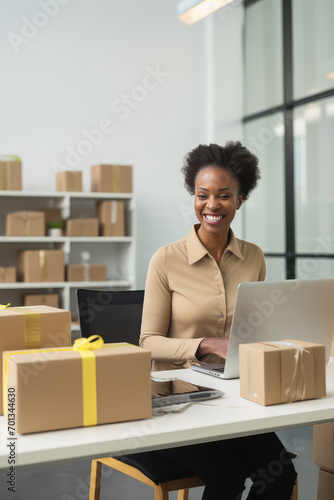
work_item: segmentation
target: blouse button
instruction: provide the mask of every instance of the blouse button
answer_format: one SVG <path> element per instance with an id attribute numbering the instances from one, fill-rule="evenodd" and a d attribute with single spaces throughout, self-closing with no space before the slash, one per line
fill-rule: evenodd
<path id="1" fill-rule="evenodd" d="M 219 292 L 219 294 L 223 294 L 223 290 L 220 289 Z"/>

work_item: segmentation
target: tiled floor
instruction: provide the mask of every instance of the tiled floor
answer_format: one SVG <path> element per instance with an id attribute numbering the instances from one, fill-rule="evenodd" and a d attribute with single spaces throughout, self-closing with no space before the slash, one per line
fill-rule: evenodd
<path id="1" fill-rule="evenodd" d="M 16 493 L 8 492 L 6 484 L 6 475 L 0 475 L 0 500 L 88 500 L 89 494 L 90 466 L 90 461 L 78 463 L 20 471 L 17 472 Z M 153 489 L 143 484 L 107 467 L 104 466 L 100 500 L 149 500 L 154 499 Z M 196 488 L 191 491 L 190 500 L 200 500 L 202 495 L 202 488 Z M 173 492 L 170 495 L 170 500 L 176 500 L 177 494 Z"/>

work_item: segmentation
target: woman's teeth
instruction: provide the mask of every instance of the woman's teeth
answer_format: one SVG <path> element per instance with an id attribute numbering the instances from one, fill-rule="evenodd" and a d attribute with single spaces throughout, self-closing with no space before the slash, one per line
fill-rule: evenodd
<path id="1" fill-rule="evenodd" d="M 222 218 L 223 216 L 222 215 L 218 215 L 212 216 L 214 215 L 209 215 L 205 214 L 204 216 L 207 221 L 210 222 L 219 222 Z"/>

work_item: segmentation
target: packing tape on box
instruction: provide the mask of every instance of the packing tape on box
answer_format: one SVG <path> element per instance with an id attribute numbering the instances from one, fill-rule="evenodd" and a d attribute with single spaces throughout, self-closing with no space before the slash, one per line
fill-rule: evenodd
<path id="1" fill-rule="evenodd" d="M 270 342 L 261 342 L 261 344 L 279 348 L 280 345 L 282 345 L 294 348 L 294 368 L 290 386 L 285 389 L 285 395 L 289 398 L 287 403 L 292 403 L 293 401 L 304 400 L 306 393 L 306 379 L 305 366 L 303 360 L 303 354 L 306 353 L 311 354 L 308 350 L 299 345 L 284 341 L 274 341 Z M 247 354 L 247 389 L 249 395 L 254 395 L 252 385 L 252 375 L 251 377 L 252 366 L 251 353 L 252 349 L 248 347 Z M 281 372 L 281 385 L 283 375 Z"/>
<path id="2" fill-rule="evenodd" d="M 116 224 L 117 220 L 117 203 L 114 199 L 112 202 L 111 200 L 111 224 Z"/>
<path id="3" fill-rule="evenodd" d="M 3 402 L 4 416 L 8 419 L 8 400 L 7 396 L 8 384 L 8 374 L 9 360 L 10 356 L 18 354 L 38 354 L 48 352 L 52 352 L 77 351 L 81 357 L 82 365 L 83 416 L 83 426 L 88 426 L 97 425 L 97 406 L 96 373 L 96 358 L 93 350 L 104 348 L 111 348 L 127 346 L 132 344 L 126 343 L 120 343 L 105 345 L 103 339 L 97 335 L 93 335 L 88 338 L 80 338 L 75 341 L 72 347 L 64 348 L 31 350 L 24 352 L 20 351 L 16 352 L 14 351 L 7 354 L 4 365 L 3 388 Z"/>
<path id="4" fill-rule="evenodd" d="M 113 191 L 116 192 L 121 192 L 121 167 L 118 165 L 113 165 L 112 168 L 112 173 Z"/>
<path id="5" fill-rule="evenodd" d="M 47 254 L 45 250 L 39 250 L 38 256 L 39 258 L 39 264 L 41 271 L 41 281 L 47 281 L 48 276 L 48 259 Z"/>
<path id="6" fill-rule="evenodd" d="M 83 263 L 83 280 L 86 281 L 90 281 L 90 264 L 86 263 Z"/>
<path id="7" fill-rule="evenodd" d="M 290 342 L 284 341 L 274 341 L 268 344 L 271 345 L 282 345 L 295 348 L 294 357 L 295 362 L 293 374 L 290 387 L 285 390 L 286 395 L 289 397 L 289 403 L 296 401 L 305 399 L 306 391 L 306 379 L 305 366 L 303 360 L 303 354 L 306 353 L 310 354 L 311 352 L 301 346 Z"/>
<path id="8" fill-rule="evenodd" d="M 66 173 L 69 175 L 69 189 L 70 191 L 74 191 L 76 187 L 76 183 L 77 175 L 76 177 L 77 172 L 71 171 Z"/>
<path id="9" fill-rule="evenodd" d="M 24 224 L 24 226 L 22 232 L 22 236 L 30 236 L 31 232 L 31 228 L 30 221 L 31 223 L 28 212 L 22 212 L 22 216 Z"/>
<path id="10" fill-rule="evenodd" d="M 17 308 L 13 307 L 9 309 L 24 315 L 24 349 L 33 349 L 40 348 L 41 342 L 41 332 L 40 317 L 40 313 L 33 312 L 22 308 Z M 0 305 L 0 309 L 5 309 L 11 304 L 9 303 L 6 305 Z"/>
<path id="11" fill-rule="evenodd" d="M 86 221 L 80 221 L 81 223 L 81 236 L 87 236 L 87 226 Z"/>

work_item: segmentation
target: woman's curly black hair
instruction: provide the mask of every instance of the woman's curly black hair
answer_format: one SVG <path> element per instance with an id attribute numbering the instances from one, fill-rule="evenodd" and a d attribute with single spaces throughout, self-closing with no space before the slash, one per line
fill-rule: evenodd
<path id="1" fill-rule="evenodd" d="M 191 151 L 185 156 L 182 171 L 185 177 L 185 187 L 192 196 L 195 192 L 195 179 L 198 172 L 204 167 L 213 166 L 223 168 L 230 172 L 238 181 L 240 187 L 239 194 L 242 194 L 243 200 L 247 200 L 251 191 L 257 186 L 257 183 L 261 176 L 258 166 L 258 158 L 239 142 L 228 141 L 223 147 L 216 144 L 204 145 L 200 145 Z"/>

